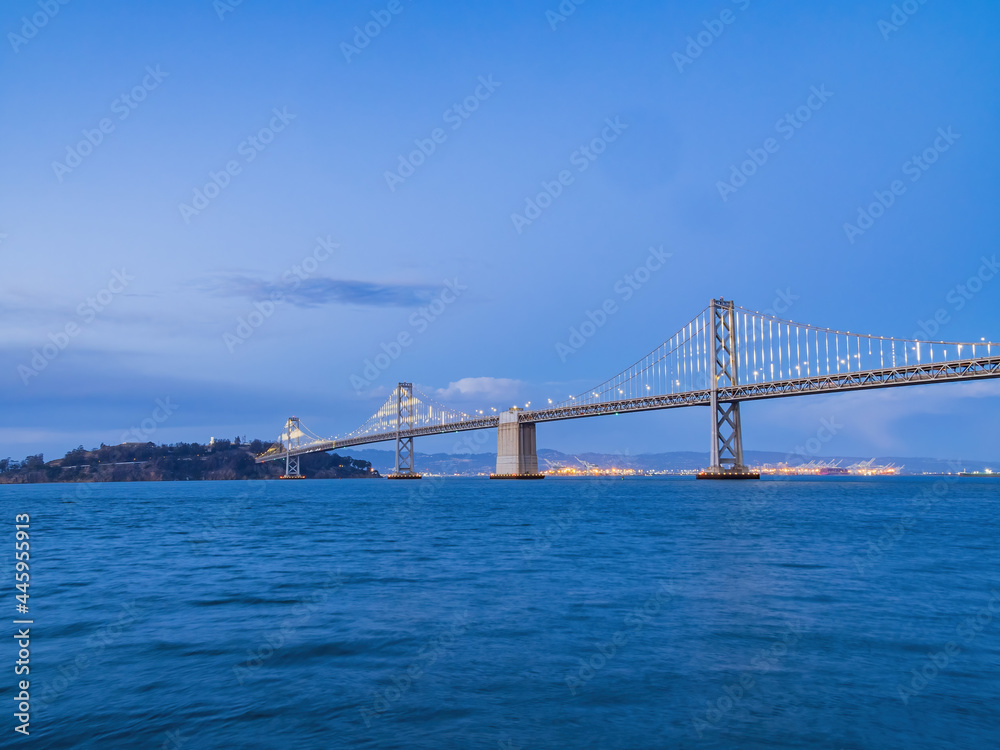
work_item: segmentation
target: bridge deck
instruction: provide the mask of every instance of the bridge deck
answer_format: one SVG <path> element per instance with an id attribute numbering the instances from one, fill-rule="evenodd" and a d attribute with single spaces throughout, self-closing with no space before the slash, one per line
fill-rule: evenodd
<path id="1" fill-rule="evenodd" d="M 739 385 L 719 390 L 719 401 L 745 401 L 844 391 L 928 384 L 942 382 L 960 382 L 1000 377 L 1000 355 L 940 363 L 916 364 L 857 372 L 827 374 L 755 384 Z M 709 405 L 710 393 L 707 389 L 676 394 L 643 397 L 596 403 L 562 406 L 549 409 L 519 412 L 519 422 L 543 422 L 683 407 Z M 338 440 L 312 443 L 294 449 L 257 457 L 257 463 L 282 459 L 289 455 L 294 456 L 396 440 L 398 434 L 393 431 Z M 406 438 L 493 428 L 498 426 L 500 417 L 492 416 L 420 427 L 398 433 L 399 437 Z"/>

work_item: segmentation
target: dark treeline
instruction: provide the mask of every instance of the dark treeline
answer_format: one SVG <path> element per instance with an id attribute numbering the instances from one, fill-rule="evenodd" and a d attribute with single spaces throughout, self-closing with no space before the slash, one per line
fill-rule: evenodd
<path id="1" fill-rule="evenodd" d="M 218 440 L 211 445 L 184 443 L 157 446 L 153 443 L 129 443 L 86 450 L 82 445 L 68 452 L 64 458 L 46 462 L 42 454 L 28 456 L 22 461 L 0 458 L 0 483 L 156 481 L 276 479 L 284 472 L 284 461 L 255 465 L 254 456 L 265 451 L 271 445 L 258 440 L 243 442 L 237 437 L 234 441 Z M 301 472 L 311 478 L 367 478 L 379 476 L 368 462 L 332 454 L 321 453 L 301 456 Z"/>

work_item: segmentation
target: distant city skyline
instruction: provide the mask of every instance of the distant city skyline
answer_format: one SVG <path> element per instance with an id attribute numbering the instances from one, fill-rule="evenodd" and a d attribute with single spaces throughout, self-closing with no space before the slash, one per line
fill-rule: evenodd
<path id="1" fill-rule="evenodd" d="M 833 7 L 786 7 L 756 0 L 710 3 L 516 2 L 465 7 L 394 0 L 343 6 L 195 1 L 89 5 L 17 1 L 0 11 L 4 61 L 0 189 L 0 302 L 7 322 L 0 339 L 0 457 L 45 453 L 47 458 L 140 434 L 157 443 L 241 437 L 274 439 L 291 413 L 322 434 L 340 435 L 358 426 L 403 380 L 466 412 L 559 400 L 598 384 L 662 343 L 714 297 L 820 326 L 904 338 L 1000 342 L 995 174 L 1000 166 L 995 30 L 1000 8 L 980 1 L 962 5 L 849 2 Z M 742 408 L 746 449 L 789 452 L 831 423 L 837 426 L 818 454 L 996 459 L 991 436 L 1000 408 L 1000 382 L 989 382 L 750 402 Z M 688 409 L 539 425 L 538 447 L 574 452 L 640 453 L 707 449 L 707 409 Z M 417 440 L 419 452 L 449 452 L 446 437 Z M 482 452 L 497 448 L 490 431 Z"/>

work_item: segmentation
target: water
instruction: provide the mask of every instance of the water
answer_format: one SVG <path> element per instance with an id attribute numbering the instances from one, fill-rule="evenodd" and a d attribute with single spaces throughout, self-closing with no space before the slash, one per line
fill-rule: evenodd
<path id="1" fill-rule="evenodd" d="M 15 512 L 31 514 L 32 734 L 32 748 L 724 748 L 968 748 L 1000 745 L 1000 483 L 974 479 L 801 480 L 730 484 L 677 479 L 551 480 L 522 483 L 470 480 L 169 483 L 0 487 L 2 521 L 12 532 Z M 8 634 L 0 651 L 3 698 L 8 707 L 0 744 L 12 744 L 13 643 Z M 5 607 L 14 615 L 12 549 L 0 561 Z"/>

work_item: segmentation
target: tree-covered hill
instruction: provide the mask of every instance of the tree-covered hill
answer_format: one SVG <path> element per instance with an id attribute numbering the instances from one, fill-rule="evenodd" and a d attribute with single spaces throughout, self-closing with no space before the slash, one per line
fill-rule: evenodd
<path id="1" fill-rule="evenodd" d="M 210 445 L 182 443 L 170 445 L 156 445 L 152 443 L 129 443 L 86 450 L 81 446 L 67 453 L 64 458 L 45 462 L 42 454 L 27 457 L 22 461 L 0 458 L 0 483 L 158 481 L 276 479 L 284 472 L 284 461 L 259 465 L 254 463 L 254 456 L 266 450 L 269 444 L 258 440 L 244 443 L 238 437 L 235 441 L 219 440 Z M 381 476 L 368 462 L 332 454 L 321 453 L 301 456 L 301 473 L 310 478 L 372 478 Z"/>

